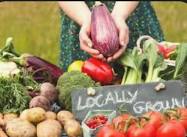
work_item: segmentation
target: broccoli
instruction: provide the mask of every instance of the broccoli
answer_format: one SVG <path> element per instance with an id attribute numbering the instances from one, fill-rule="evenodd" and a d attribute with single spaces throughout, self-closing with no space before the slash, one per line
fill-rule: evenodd
<path id="1" fill-rule="evenodd" d="M 58 100 L 61 107 L 62 105 L 66 110 L 71 110 L 71 92 L 76 89 L 80 88 L 84 88 L 93 87 L 99 86 L 99 84 L 92 80 L 90 77 L 83 73 L 78 71 L 72 71 L 70 72 L 66 72 L 62 75 L 59 78 L 57 82 L 57 86 L 56 86 L 59 92 Z"/>

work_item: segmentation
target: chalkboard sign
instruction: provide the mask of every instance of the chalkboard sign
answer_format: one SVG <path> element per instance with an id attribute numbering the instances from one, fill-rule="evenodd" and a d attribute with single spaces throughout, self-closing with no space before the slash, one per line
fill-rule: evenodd
<path id="1" fill-rule="evenodd" d="M 151 110 L 161 111 L 167 109 L 167 108 L 182 107 L 186 106 L 187 102 L 185 92 L 184 86 L 181 81 L 171 80 L 173 81 L 170 81 L 164 82 L 165 87 L 166 88 L 160 91 L 155 91 L 155 87 L 160 83 L 155 82 L 153 83 L 140 84 L 132 85 L 117 85 L 107 86 L 97 87 L 93 88 L 96 92 L 95 96 L 89 96 L 87 93 L 87 89 L 80 89 L 72 92 L 71 96 L 72 98 L 72 111 L 75 115 L 78 120 L 82 121 L 90 109 L 91 110 L 115 110 L 121 105 L 125 105 L 125 106 L 128 111 L 129 112 L 134 115 L 140 115 Z"/>

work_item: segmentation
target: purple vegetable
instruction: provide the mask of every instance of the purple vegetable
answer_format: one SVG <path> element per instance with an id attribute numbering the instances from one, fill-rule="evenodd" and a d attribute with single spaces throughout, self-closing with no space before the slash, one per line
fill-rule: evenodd
<path id="1" fill-rule="evenodd" d="M 35 91 L 28 91 L 28 94 L 33 98 L 40 95 L 40 93 Z"/>
<path id="2" fill-rule="evenodd" d="M 46 97 L 42 96 L 37 96 L 33 98 L 32 98 L 29 104 L 29 108 L 40 107 L 46 110 L 47 111 L 49 111 L 51 107 L 50 104 L 50 102 Z"/>
<path id="3" fill-rule="evenodd" d="M 97 5 L 92 9 L 91 22 L 91 38 L 93 42 L 93 47 L 106 57 L 112 56 L 119 48 L 119 44 L 118 31 L 114 21 L 109 11 L 105 5 L 106 4 L 99 4 L 101 5 Z"/>
<path id="4" fill-rule="evenodd" d="M 29 70 L 33 72 L 34 79 L 38 82 L 42 83 L 44 82 L 48 82 L 52 83 L 56 85 L 56 83 L 59 77 L 63 74 L 63 70 L 61 69 L 57 66 L 39 57 L 33 55 L 27 54 L 22 54 L 20 57 L 20 63 L 24 66 Z"/>

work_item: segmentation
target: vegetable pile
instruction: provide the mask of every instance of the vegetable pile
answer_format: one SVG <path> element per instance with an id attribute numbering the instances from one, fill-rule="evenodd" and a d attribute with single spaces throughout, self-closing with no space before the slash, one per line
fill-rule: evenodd
<path id="1" fill-rule="evenodd" d="M 56 81 L 58 77 L 62 74 L 62 70 L 56 66 L 38 57 L 30 55 L 25 54 L 19 55 L 15 50 L 12 42 L 13 40 L 10 36 L 6 41 L 4 48 L 0 49 L 0 112 L 5 113 L 10 112 L 19 113 L 25 109 L 29 108 L 29 106 L 32 107 L 37 107 L 37 106 L 45 108 L 47 110 L 49 110 L 50 105 L 56 101 L 58 95 L 54 85 L 53 85 Z M 40 97 L 32 98 L 40 94 L 38 91 L 40 91 L 40 84 L 41 86 L 41 94 L 44 97 Z M 42 75 L 47 72 L 48 74 L 50 71 L 50 75 L 44 75 Z M 52 83 L 43 83 L 46 81 L 50 81 L 48 82 L 53 81 Z M 48 71 L 44 71 L 44 69 L 50 70 Z M 49 76 L 52 78 L 52 79 L 49 79 Z"/>
<path id="2" fill-rule="evenodd" d="M 167 60 L 166 60 L 162 52 L 160 47 L 162 46 L 158 42 L 151 38 L 148 39 L 144 41 L 142 49 L 139 48 L 141 47 L 135 47 L 132 49 L 127 49 L 127 50 L 119 59 L 119 63 L 124 66 L 124 74 L 121 83 L 122 85 L 127 84 L 134 84 L 143 83 L 154 82 L 170 80 L 175 79 L 181 79 L 181 77 L 184 66 L 187 59 L 187 44 L 185 43 L 178 44 L 174 45 L 176 43 L 170 44 L 169 48 L 167 49 L 172 48 L 172 52 L 171 50 L 169 55 L 166 57 L 171 59 Z M 174 66 L 168 63 L 175 62 Z M 175 47 L 175 52 L 173 48 L 173 47 Z"/>
<path id="3" fill-rule="evenodd" d="M 136 117 L 132 115 L 127 113 L 121 114 L 116 117 L 115 117 L 111 123 L 107 123 L 102 127 L 98 130 L 96 137 L 147 137 L 186 137 L 187 133 L 187 118 L 186 120 L 187 112 L 187 108 L 177 108 L 173 109 L 168 109 L 164 112 L 150 111 L 142 115 L 143 116 Z"/>
<path id="4" fill-rule="evenodd" d="M 13 137 L 61 137 L 63 130 L 62 130 L 64 127 L 64 132 L 70 137 L 78 137 L 82 135 L 82 129 L 79 123 L 75 120 L 74 116 L 71 112 L 67 111 L 60 111 L 57 113 L 55 113 L 51 111 L 45 111 L 43 108 L 37 107 L 28 109 L 22 111 L 20 115 L 13 113 L 3 114 L 5 115 L 0 114 L 0 129 L 1 127 L 0 133 L 1 137 L 8 137 L 6 136 Z"/>
<path id="5" fill-rule="evenodd" d="M 0 61 L 4 62 L 5 63 L 13 62 L 16 63 L 19 67 L 20 68 L 25 68 L 27 71 L 32 73 L 33 79 L 40 83 L 45 82 L 49 82 L 55 84 L 56 84 L 57 81 L 59 76 L 63 74 L 63 72 L 60 68 L 53 64 L 41 58 L 27 53 L 19 54 L 15 51 L 13 43 L 13 39 L 14 38 L 10 37 L 8 38 L 7 38 L 5 46 L 0 51 Z M 8 70 L 15 72 L 19 72 L 15 66 L 15 71 L 14 68 L 10 67 L 11 69 Z M 5 69 L 2 70 L 6 71 Z M 11 66 L 11 65 L 12 64 L 8 65 Z M 3 63 L 2 65 L 4 66 Z"/>

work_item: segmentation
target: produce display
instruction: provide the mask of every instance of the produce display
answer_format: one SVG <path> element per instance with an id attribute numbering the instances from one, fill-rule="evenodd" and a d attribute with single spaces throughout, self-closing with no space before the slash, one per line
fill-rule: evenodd
<path id="1" fill-rule="evenodd" d="M 41 58 L 31 54 L 26 53 L 20 54 L 16 52 L 13 43 L 13 38 L 7 38 L 5 45 L 0 51 L 0 137 L 71 137 L 82 137 L 85 133 L 82 126 L 72 111 L 72 103 L 75 99 L 71 99 L 71 93 L 79 89 L 88 88 L 87 96 L 94 96 L 96 92 L 93 87 L 117 85 L 139 84 L 141 83 L 160 82 L 172 80 L 183 80 L 185 87 L 187 84 L 187 43 L 175 43 L 166 41 L 160 42 L 149 36 L 142 36 L 137 40 L 137 44 L 131 49 L 127 49 L 120 58 L 115 61 L 120 65 L 123 71 L 121 75 L 116 72 L 112 65 L 102 60 L 91 57 L 85 60 L 76 60 L 70 64 L 66 72 L 61 69 L 57 66 Z M 150 111 L 138 117 L 125 112 L 116 116 L 115 110 L 115 118 L 110 119 L 114 114 L 109 117 L 103 114 L 94 115 L 84 121 L 89 131 L 94 131 L 96 137 L 185 137 L 187 133 L 187 108 L 177 108 L 173 109 L 168 109 L 163 112 Z M 93 7 L 91 18 L 91 38 L 93 42 L 93 48 L 97 49 L 106 57 L 112 56 L 119 48 L 119 44 L 118 31 L 109 11 L 104 4 L 100 3 Z M 157 88 L 166 88 L 161 85 Z M 95 100 L 89 100 L 88 103 Z M 187 87 L 184 88 L 187 92 Z"/>
<path id="2" fill-rule="evenodd" d="M 174 52 L 174 50 L 170 51 L 172 52 L 169 57 L 171 61 L 175 60 L 175 66 L 169 65 L 167 63 L 163 55 L 158 48 L 159 47 L 159 43 L 153 39 L 149 37 L 143 44 L 143 48 L 141 49 L 138 47 L 134 47 L 133 49 L 129 49 L 120 57 L 119 62 L 120 64 L 124 66 L 124 75 L 121 84 L 131 84 L 153 82 L 168 80 L 175 79 L 179 78 L 183 73 L 182 67 L 183 69 L 185 62 L 186 64 L 187 52 L 186 43 L 182 43 L 177 45 L 174 44 L 176 43 L 170 44 L 169 48 L 174 46 L 175 47 L 176 47 Z"/>
<path id="3" fill-rule="evenodd" d="M 1 130 L 0 134 L 5 135 L 1 137 L 5 137 L 7 136 L 12 137 L 61 137 L 62 133 L 65 132 L 69 137 L 73 137 L 76 136 L 78 137 L 82 135 L 82 130 L 81 126 L 78 121 L 76 121 L 72 113 L 68 111 L 60 111 L 57 113 L 50 111 L 46 111 L 43 109 L 39 107 L 34 107 L 36 108 L 25 109 L 27 110 L 22 111 L 20 115 L 14 114 L 16 113 L 5 114 L 1 114 L 0 123 Z M 64 127 L 64 131 L 63 130 Z"/>
<path id="4" fill-rule="evenodd" d="M 114 120 L 110 123 L 105 124 L 104 126 L 100 128 L 96 136 L 97 137 L 148 137 L 186 137 L 186 127 L 187 119 L 184 117 L 187 113 L 187 108 L 176 108 L 174 109 L 167 109 L 166 111 L 162 112 L 150 111 L 141 116 L 137 117 L 134 116 L 130 114 L 126 114 L 126 113 L 120 115 L 113 119 Z"/>
<path id="5" fill-rule="evenodd" d="M 56 102 L 58 105 L 58 99 L 60 91 L 56 86 L 57 82 L 64 72 L 58 67 L 38 57 L 25 53 L 20 56 L 15 50 L 13 44 L 13 38 L 8 38 L 6 42 L 5 47 L 0 50 L 0 113 L 0 137 L 5 137 L 61 137 L 65 132 L 67 136 L 72 137 L 76 136 L 78 137 L 82 135 L 82 129 L 80 124 L 75 118 L 73 114 L 69 111 L 64 110 L 61 108 L 57 110 L 54 110 L 53 106 Z M 83 83 L 87 81 L 88 82 L 84 84 L 90 83 L 90 86 L 94 86 L 95 82 L 85 74 L 78 72 L 77 78 L 82 75 Z"/>

